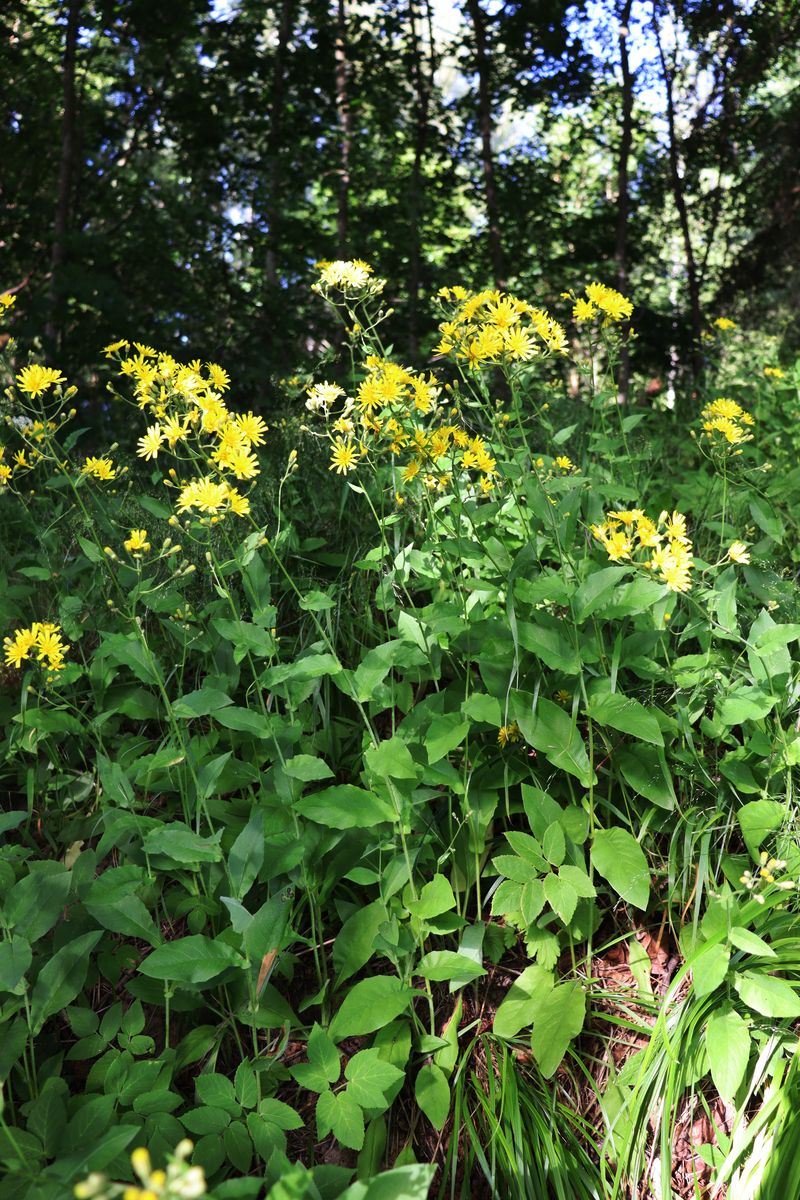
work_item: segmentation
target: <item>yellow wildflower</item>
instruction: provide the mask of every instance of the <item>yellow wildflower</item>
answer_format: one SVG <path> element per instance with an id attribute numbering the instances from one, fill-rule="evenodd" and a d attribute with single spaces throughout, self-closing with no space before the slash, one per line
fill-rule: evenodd
<path id="1" fill-rule="evenodd" d="M 102 481 L 107 481 L 115 479 L 117 473 L 112 460 L 107 457 L 101 457 L 87 456 L 81 469 L 82 474 L 91 476 Z"/>
<path id="2" fill-rule="evenodd" d="M 727 555 L 730 560 L 736 563 L 744 565 L 750 563 L 750 556 L 746 544 L 740 541 L 735 541 L 728 547 Z"/>
<path id="3" fill-rule="evenodd" d="M 138 445 L 137 454 L 146 460 L 155 459 L 163 443 L 164 437 L 161 428 L 159 424 L 155 424 L 147 428 L 146 434 L 138 440 Z"/>
<path id="4" fill-rule="evenodd" d="M 351 440 L 345 441 L 342 437 L 338 437 L 333 442 L 331 462 L 328 469 L 344 476 L 356 468 L 358 456 L 358 452 Z"/>
<path id="5" fill-rule="evenodd" d="M 34 398 L 47 391 L 54 385 L 65 382 L 66 377 L 57 370 L 37 364 L 33 364 L 22 369 L 16 377 L 17 384 L 21 391 Z"/>
<path id="6" fill-rule="evenodd" d="M 144 529 L 131 529 L 129 538 L 124 541 L 124 546 L 127 551 L 132 554 L 137 554 L 149 551 L 151 547 L 147 537 L 147 531 Z"/>

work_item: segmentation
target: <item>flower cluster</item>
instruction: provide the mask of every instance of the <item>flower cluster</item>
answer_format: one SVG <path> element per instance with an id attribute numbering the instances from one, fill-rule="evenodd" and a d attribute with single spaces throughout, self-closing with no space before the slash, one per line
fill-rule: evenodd
<path id="1" fill-rule="evenodd" d="M 206 1194 L 206 1182 L 203 1169 L 199 1166 L 189 1167 L 187 1160 L 193 1149 L 193 1143 L 188 1139 L 183 1139 L 168 1159 L 166 1169 L 153 1169 L 149 1152 L 144 1148 L 135 1149 L 131 1155 L 131 1166 L 142 1187 L 111 1182 L 102 1174 L 94 1173 L 73 1188 L 76 1200 L 152 1200 L 194 1200 Z"/>
<path id="2" fill-rule="evenodd" d="M 147 529 L 131 529 L 129 538 L 124 541 L 124 547 L 131 555 L 138 556 L 150 550 L 151 545 L 148 539 Z"/>
<path id="3" fill-rule="evenodd" d="M 585 288 L 584 296 L 576 298 L 572 292 L 565 293 L 565 298 L 573 299 L 573 318 L 580 323 L 593 320 L 599 316 L 603 316 L 607 322 L 619 323 L 630 318 L 633 312 L 633 303 L 616 290 L 600 282 L 593 282 Z"/>
<path id="4" fill-rule="evenodd" d="M 255 449 L 264 443 L 268 427 L 260 416 L 250 413 L 229 412 L 223 393 L 231 386 L 228 374 L 219 364 L 196 361 L 184 364 L 143 344 L 122 340 L 104 348 L 110 358 L 120 353 L 119 374 L 134 379 L 134 393 L 138 406 L 151 422 L 138 442 L 137 455 L 147 461 L 154 461 L 163 453 L 191 468 L 186 478 L 171 468 L 169 484 L 180 489 L 176 507 L 180 513 L 192 512 L 216 518 L 229 512 L 242 516 L 249 512 L 249 499 L 236 485 L 253 480 L 260 472 Z M 107 459 L 88 459 L 82 470 L 99 478 L 112 478 L 113 464 Z"/>
<path id="5" fill-rule="evenodd" d="M 702 436 L 709 440 L 714 446 L 737 446 L 751 439 L 753 434 L 748 431 L 754 424 L 754 418 L 735 401 L 726 398 L 718 398 L 705 406 L 701 412 L 702 428 Z"/>
<path id="6" fill-rule="evenodd" d="M 593 536 L 602 543 L 611 562 L 632 561 L 658 574 L 660 580 L 673 592 L 687 592 L 691 586 L 691 571 L 693 566 L 692 543 L 686 534 L 686 517 L 675 510 L 672 514 L 662 511 L 656 522 L 639 509 L 609 512 L 602 523 L 590 526 Z"/>
<path id="7" fill-rule="evenodd" d="M 780 368 L 769 366 L 765 366 L 763 370 L 764 375 L 769 378 L 773 378 L 779 380 L 785 378 L 785 372 Z"/>
<path id="8" fill-rule="evenodd" d="M 722 332 L 726 332 L 736 328 L 736 323 L 732 320 L 726 317 L 718 317 L 713 323 L 716 328 Z"/>
<path id="9" fill-rule="evenodd" d="M 776 875 L 780 874 L 786 867 L 786 861 L 772 857 L 765 851 L 760 851 L 758 870 L 754 875 L 750 870 L 745 870 L 739 881 L 752 893 L 752 898 L 762 904 L 764 903 L 764 897 L 759 891 L 766 884 L 770 884 L 782 890 L 793 890 L 795 885 L 792 880 L 777 880 Z"/>
<path id="10" fill-rule="evenodd" d="M 58 624 L 34 622 L 29 628 L 19 628 L 15 630 L 13 639 L 8 637 L 4 638 L 4 648 L 6 665 L 20 669 L 23 662 L 35 657 L 35 661 L 46 665 L 49 671 L 58 671 L 64 668 L 64 655 L 70 647 L 62 642 L 61 628 Z"/>
<path id="11" fill-rule="evenodd" d="M 472 293 L 459 286 L 441 288 L 437 296 L 447 302 L 457 304 L 448 319 L 438 326 L 441 338 L 433 353 L 455 358 L 471 369 L 477 369 L 484 363 L 506 363 L 525 362 L 542 353 L 565 354 L 567 349 L 566 334 L 562 326 L 544 311 L 515 296 L 495 290 Z"/>
<path id="12" fill-rule="evenodd" d="M 522 741 L 522 734 L 516 721 L 510 724 L 501 726 L 498 732 L 497 739 L 500 747 L 504 748 L 508 745 Z"/>
<path id="13" fill-rule="evenodd" d="M 312 289 L 329 298 L 331 292 L 341 292 L 344 298 L 353 298 L 379 294 L 385 286 L 385 280 L 375 277 L 373 269 L 367 262 L 356 260 L 319 261 L 316 265 L 319 275 L 318 280 L 312 285 Z"/>
<path id="14" fill-rule="evenodd" d="M 4 314 L 12 308 L 16 301 L 16 297 L 9 292 L 5 292 L 0 295 L 0 314 Z"/>
<path id="15" fill-rule="evenodd" d="M 109 481 L 114 480 L 117 476 L 117 470 L 111 458 L 106 456 L 87 456 L 81 468 L 81 474 L 92 477 L 100 481 Z"/>
<path id="16" fill-rule="evenodd" d="M 449 485 L 455 470 L 478 472 L 480 493 L 486 495 L 494 490 L 497 473 L 496 460 L 482 438 L 471 435 L 459 425 L 425 420 L 438 415 L 440 390 L 433 375 L 425 376 L 375 355 L 369 355 L 365 362 L 366 374 L 353 397 L 348 397 L 338 385 L 327 383 L 316 384 L 307 391 L 306 409 L 327 419 L 331 444 L 330 470 L 343 475 L 350 473 L 373 449 L 381 456 L 388 454 L 401 457 L 400 476 L 403 485 L 418 481 L 430 492 L 444 492 Z"/>

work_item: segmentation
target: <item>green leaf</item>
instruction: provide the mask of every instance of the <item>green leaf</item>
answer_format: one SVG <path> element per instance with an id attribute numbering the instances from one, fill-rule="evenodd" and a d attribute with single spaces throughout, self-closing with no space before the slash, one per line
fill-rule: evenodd
<path id="1" fill-rule="evenodd" d="M 434 717 L 426 730 L 424 740 L 429 765 L 439 761 L 452 751 L 462 744 L 469 731 L 470 724 L 461 714 L 456 712 Z"/>
<path id="2" fill-rule="evenodd" d="M 244 932 L 243 941 L 245 952 L 252 963 L 260 964 L 265 955 L 281 949 L 289 918 L 293 896 L 290 888 L 287 893 L 281 892 L 269 898 L 253 916 Z"/>
<path id="3" fill-rule="evenodd" d="M 360 1150 L 364 1141 L 365 1129 L 362 1109 L 346 1092 L 336 1093 L 327 1090 L 321 1094 L 317 1103 L 316 1113 L 318 1138 L 322 1138 L 330 1131 L 342 1145 L 353 1150 Z"/>
<path id="4" fill-rule="evenodd" d="M 204 983 L 218 975 L 229 967 L 244 965 L 241 956 L 230 946 L 219 940 L 213 940 L 203 935 L 191 935 L 161 945 L 139 964 L 139 972 L 151 978 L 193 985 Z"/>
<path id="5" fill-rule="evenodd" d="M 630 568 L 625 567 L 609 566 L 596 571 L 587 578 L 578 588 L 573 601 L 573 610 L 577 621 L 582 622 L 590 615 L 611 600 L 618 583 L 629 573 Z"/>
<path id="6" fill-rule="evenodd" d="M 495 1014 L 493 1028 L 496 1035 L 503 1038 L 513 1038 L 524 1027 L 532 1024 L 541 1003 L 554 987 L 553 973 L 538 964 L 533 964 L 524 970 L 506 994 Z"/>
<path id="7" fill-rule="evenodd" d="M 102 931 L 90 931 L 70 941 L 53 955 L 40 971 L 31 995 L 31 1026 L 34 1034 L 40 1032 L 46 1020 L 59 1012 L 73 1000 L 83 986 L 89 966 L 91 952 L 103 935 Z"/>
<path id="8" fill-rule="evenodd" d="M 18 934 L 25 937 L 29 942 L 34 943 L 52 928 L 63 910 L 70 887 L 71 875 L 58 863 L 55 870 L 35 870 L 16 883 L 8 894 L 4 905 L 6 924 Z"/>
<path id="9" fill-rule="evenodd" d="M 181 1122 L 190 1133 L 200 1136 L 211 1134 L 221 1134 L 230 1123 L 231 1117 L 229 1113 L 223 1109 L 207 1106 L 191 1109 L 180 1115 Z"/>
<path id="10" fill-rule="evenodd" d="M 405 986 L 395 976 L 376 976 L 356 983 L 345 998 L 329 1027 L 330 1036 L 337 1041 L 350 1036 L 367 1034 L 381 1028 L 408 1009 L 415 994 L 414 990 Z"/>
<path id="11" fill-rule="evenodd" d="M 161 942 L 161 937 L 150 913 L 135 892 L 147 881 L 143 870 L 131 864 L 123 867 L 107 869 L 91 884 L 84 896 L 84 907 L 99 924 L 113 932 L 136 938 L 142 938 L 155 947 Z"/>
<path id="12" fill-rule="evenodd" d="M 387 1105 L 386 1092 L 404 1078 L 404 1072 L 381 1058 L 379 1049 L 374 1048 L 357 1052 L 348 1062 L 345 1071 L 345 1077 L 348 1081 L 347 1093 L 364 1108 L 381 1108 Z"/>
<path id="13" fill-rule="evenodd" d="M 343 982 L 361 969 L 372 956 L 376 939 L 381 926 L 389 917 L 383 901 L 378 900 L 358 909 L 345 921 L 335 939 L 332 954 L 333 963 L 337 973 L 337 985 Z"/>
<path id="14" fill-rule="evenodd" d="M 0 942 L 0 991 L 14 991 L 32 963 L 32 952 L 30 944 L 25 938 L 13 935 L 9 941 Z"/>
<path id="15" fill-rule="evenodd" d="M 712 1013 L 705 1030 L 705 1043 L 713 1082 L 723 1100 L 732 1102 L 744 1077 L 749 1059 L 751 1041 L 748 1025 L 740 1015 L 730 1007 Z"/>
<path id="16" fill-rule="evenodd" d="M 698 997 L 709 995 L 723 982 L 727 974 L 730 956 L 730 952 L 727 946 L 719 943 L 711 943 L 701 949 L 692 962 L 692 971 L 694 991 Z"/>
<path id="17" fill-rule="evenodd" d="M 566 636 L 557 628 L 544 627 L 520 620 L 517 625 L 519 643 L 525 649 L 531 652 L 552 670 L 560 671 L 566 674 L 579 674 L 581 662 L 579 653 Z"/>
<path id="18" fill-rule="evenodd" d="M 422 887 L 417 900 L 406 897 L 405 902 L 409 912 L 414 916 L 423 920 L 435 917 L 454 908 L 456 904 L 456 899 L 451 885 L 447 878 L 440 874 L 436 874 Z"/>
<path id="19" fill-rule="evenodd" d="M 655 746 L 634 744 L 626 747 L 616 754 L 614 760 L 626 783 L 640 795 L 666 810 L 672 810 L 676 802 L 674 789 L 663 751 Z"/>
<path id="20" fill-rule="evenodd" d="M 556 704 L 544 698 L 539 698 L 535 716 L 529 712 L 518 711 L 514 714 L 520 729 L 527 742 L 537 750 L 542 752 L 555 767 L 577 777 L 582 786 L 588 787 L 594 778 L 583 741 L 571 718 Z"/>
<path id="21" fill-rule="evenodd" d="M 304 782 L 317 781 L 334 777 L 334 773 L 328 765 L 319 757 L 307 754 L 299 754 L 287 760 L 283 765 L 283 769 L 286 775 Z"/>
<path id="22" fill-rule="evenodd" d="M 451 1099 L 449 1083 L 443 1070 L 435 1064 L 424 1064 L 418 1072 L 415 1083 L 415 1097 L 419 1107 L 435 1128 L 442 1129 L 449 1115 Z"/>
<path id="23" fill-rule="evenodd" d="M 607 693 L 593 696 L 589 699 L 588 712 L 591 718 L 600 724 L 630 735 L 657 746 L 663 746 L 663 738 L 658 721 L 654 714 L 634 699 L 617 693 Z"/>
<path id="24" fill-rule="evenodd" d="M 760 720 L 767 716 L 778 701 L 775 697 L 755 686 L 738 687 L 736 692 L 724 698 L 715 711 L 716 718 L 728 727 L 739 725 L 749 720 Z"/>
<path id="25" fill-rule="evenodd" d="M 734 975 L 734 986 L 744 1004 L 763 1016 L 774 1018 L 797 1018 L 800 1014 L 800 998 L 795 990 L 784 980 L 768 974 L 756 971 L 745 971 Z"/>
<path id="26" fill-rule="evenodd" d="M 596 832 L 591 852 L 593 866 L 622 898 L 638 908 L 646 910 L 650 892 L 650 878 L 648 864 L 641 847 L 631 833 L 619 827 Z"/>
<path id="27" fill-rule="evenodd" d="M 304 1127 L 304 1121 L 293 1107 L 275 1098 L 268 1098 L 261 1101 L 258 1107 L 258 1111 L 263 1120 L 268 1121 L 284 1131 L 292 1131 Z"/>
<path id="28" fill-rule="evenodd" d="M 186 694 L 174 702 L 172 706 L 173 715 L 179 718 L 188 719 L 209 716 L 227 706 L 232 705 L 233 701 L 227 694 L 218 689 L 210 687 L 203 687 L 198 690 Z"/>
<path id="29" fill-rule="evenodd" d="M 535 1015 L 531 1043 L 533 1054 L 545 1078 L 550 1078 L 561 1063 L 570 1041 L 580 1033 L 584 1025 L 586 1004 L 584 993 L 576 983 L 567 983 L 557 986 L 543 997 Z"/>
<path id="30" fill-rule="evenodd" d="M 441 982 L 459 978 L 469 981 L 486 974 L 486 970 L 478 963 L 462 954 L 448 950 L 434 950 L 426 954 L 419 962 L 415 972 L 430 980 Z"/>
<path id="31" fill-rule="evenodd" d="M 569 924 L 577 907 L 578 895 L 566 878 L 552 874 L 548 874 L 543 881 L 545 897 L 550 906 L 565 925 Z"/>
<path id="32" fill-rule="evenodd" d="M 483 693 L 472 693 L 462 704 L 461 709 L 462 713 L 471 720 L 487 724 L 498 729 L 502 724 L 502 712 L 499 701 L 493 696 Z"/>
<path id="33" fill-rule="evenodd" d="M 222 637 L 233 644 L 236 648 L 235 659 L 238 663 L 248 654 L 258 657 L 272 657 L 277 649 L 274 637 L 266 629 L 245 621 L 217 617 L 211 620 L 211 626 Z"/>
<path id="34" fill-rule="evenodd" d="M 737 817 L 746 846 L 753 859 L 757 860 L 761 846 L 771 834 L 780 829 L 786 818 L 786 806 L 781 802 L 769 800 L 757 800 L 746 803 L 738 810 Z"/>
<path id="35" fill-rule="evenodd" d="M 143 842 L 143 849 L 147 855 L 161 855 L 173 862 L 199 870 L 201 863 L 221 861 L 222 853 L 219 843 L 221 830 L 211 838 L 202 838 L 182 822 L 177 821 L 161 825 L 147 834 Z"/>
<path id="36" fill-rule="evenodd" d="M 395 735 L 388 739 L 368 748 L 364 754 L 364 761 L 369 771 L 381 778 L 406 779 L 416 779 L 420 770 L 415 763 L 404 741 Z"/>
<path id="37" fill-rule="evenodd" d="M 327 788 L 299 800 L 295 805 L 297 813 L 319 824 L 338 829 L 357 828 L 370 828 L 380 823 L 397 821 L 396 813 L 387 800 L 354 785 L 345 784 Z"/>
<path id="38" fill-rule="evenodd" d="M 266 738 L 270 735 L 272 727 L 268 718 L 259 712 L 232 706 L 217 710 L 214 714 L 215 721 L 227 729 L 248 734 L 257 738 Z"/>
<path id="39" fill-rule="evenodd" d="M 246 896 L 256 879 L 263 864 L 265 848 L 264 833 L 264 814 L 262 809 L 254 807 L 248 822 L 234 841 L 227 859 L 228 876 L 235 898 L 240 901 Z"/>
<path id="40" fill-rule="evenodd" d="M 516 854 L 537 871 L 548 871 L 548 864 L 543 852 L 542 847 L 536 839 L 530 835 L 523 832 L 509 831 L 504 835 L 509 844 Z"/>
<path id="41" fill-rule="evenodd" d="M 733 926 L 729 932 L 729 940 L 736 947 L 752 955 L 768 958 L 777 958 L 776 952 L 766 942 L 753 932 L 741 926 Z"/>
<path id="42" fill-rule="evenodd" d="M 390 1170 L 368 1179 L 356 1181 L 340 1196 L 339 1200 L 427 1200 L 437 1168 L 434 1164 L 413 1163 Z M 284 1200 L 278 1197 L 271 1198 L 267 1200 Z"/>
<path id="43" fill-rule="evenodd" d="M 338 1081 L 341 1071 L 341 1062 L 340 1055 L 332 1039 L 322 1028 L 319 1024 L 315 1024 L 309 1036 L 307 1047 L 309 1060 L 323 1075 L 327 1083 L 332 1084 Z"/>

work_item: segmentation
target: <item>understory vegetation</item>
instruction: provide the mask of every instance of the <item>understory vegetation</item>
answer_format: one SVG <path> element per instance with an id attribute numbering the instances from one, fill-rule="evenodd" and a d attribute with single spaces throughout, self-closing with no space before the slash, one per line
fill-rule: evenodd
<path id="1" fill-rule="evenodd" d="M 797 1134 L 800 991 L 797 884 L 798 649 L 799 365 L 777 364 L 769 338 L 743 334 L 723 313 L 704 334 L 705 385 L 673 412 L 619 399 L 616 377 L 637 317 L 631 300 L 597 282 L 548 311 L 508 293 L 444 287 L 434 365 L 413 371 L 382 340 L 384 283 L 365 262 L 319 263 L 315 299 L 336 312 L 343 336 L 317 370 L 293 380 L 294 402 L 269 421 L 237 406 L 234 364 L 182 361 L 136 341 L 108 345 L 98 371 L 108 391 L 99 424 L 68 379 L 9 339 L 2 360 L 0 782 L 0 1052 L 2 1200 L 182 1197 L 381 1200 L 715 1196 L 792 1199 L 800 1186 Z"/>

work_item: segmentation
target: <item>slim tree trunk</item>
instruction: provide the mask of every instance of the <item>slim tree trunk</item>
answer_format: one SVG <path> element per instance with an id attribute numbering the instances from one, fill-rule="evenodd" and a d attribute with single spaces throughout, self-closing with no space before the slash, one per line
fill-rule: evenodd
<path id="1" fill-rule="evenodd" d="M 278 261 L 280 246 L 281 193 L 280 184 L 279 157 L 285 107 L 286 83 L 286 61 L 289 42 L 292 34 L 294 18 L 294 0 L 282 0 L 278 31 L 278 41 L 275 53 L 266 155 L 266 179 L 267 191 L 265 209 L 267 228 L 267 246 L 265 260 L 265 278 L 268 289 L 274 289 L 278 282 Z"/>
<path id="2" fill-rule="evenodd" d="M 697 268 L 690 228 L 683 179 L 680 166 L 674 100 L 674 66 L 668 65 L 661 38 L 659 6 L 653 3 L 653 25 L 665 88 L 669 161 L 671 185 L 684 247 L 692 334 L 692 374 L 697 381 L 702 373 L 701 333 L 702 329 L 702 319 Z"/>
<path id="3" fill-rule="evenodd" d="M 349 223 L 350 165 L 352 139 L 352 119 L 349 96 L 349 69 L 347 49 L 347 17 L 345 0 L 336 0 L 336 31 L 334 51 L 335 61 L 335 89 L 336 105 L 340 135 L 340 157 L 337 214 L 337 234 L 338 252 L 342 258 L 346 258 L 348 253 Z"/>
<path id="4" fill-rule="evenodd" d="M 466 0 L 466 6 L 473 26 L 476 69 L 478 81 L 478 112 L 481 141 L 481 156 L 488 229 L 488 242 L 491 265 L 496 288 L 503 288 L 503 260 L 499 221 L 492 139 L 493 127 L 491 92 L 491 70 L 487 44 L 485 14 L 478 0 Z"/>
<path id="5" fill-rule="evenodd" d="M 621 110 L 621 130 L 618 161 L 617 202 L 617 217 L 615 247 L 616 281 L 618 290 L 627 296 L 628 289 L 628 268 L 627 251 L 630 205 L 628 167 L 632 144 L 633 126 L 633 81 L 628 52 L 629 26 L 633 0 L 623 0 L 619 18 L 618 38 L 622 79 Z M 621 349 L 619 377 L 619 397 L 622 404 L 627 403 L 629 391 L 630 369 L 629 351 L 626 343 Z"/>
<path id="6" fill-rule="evenodd" d="M 62 104 L 61 149 L 56 207 L 54 218 L 49 289 L 49 317 L 45 329 L 46 339 L 53 350 L 57 350 L 62 330 L 61 316 L 59 312 L 60 296 L 60 277 L 66 253 L 66 239 L 69 225 L 71 196 L 74 171 L 76 135 L 76 102 L 75 69 L 80 7 L 80 0 L 68 0 L 66 38 L 62 69 Z"/>
<path id="7" fill-rule="evenodd" d="M 410 240 L 409 259 L 409 344 L 412 357 L 417 359 L 419 351 L 419 300 L 421 284 L 421 256 L 422 234 L 421 228 L 422 172 L 428 136 L 429 105 L 432 86 L 434 49 L 432 41 L 429 48 L 430 61 L 428 73 L 423 66 L 423 50 L 417 31 L 417 16 L 415 0 L 409 0 L 408 11 L 411 40 L 412 66 L 415 88 L 415 113 L 414 156 L 410 181 L 410 191 L 408 208 Z M 430 0 L 426 0 L 429 31 L 432 23 Z"/>

